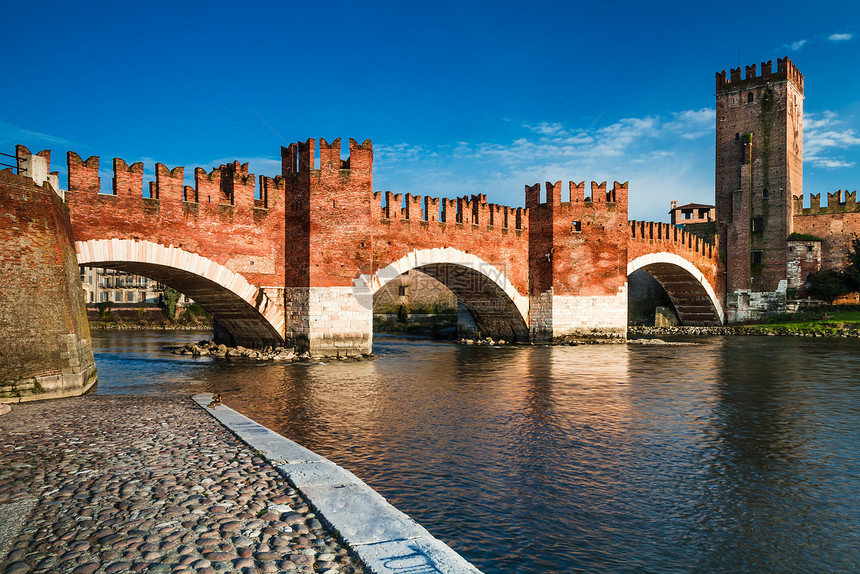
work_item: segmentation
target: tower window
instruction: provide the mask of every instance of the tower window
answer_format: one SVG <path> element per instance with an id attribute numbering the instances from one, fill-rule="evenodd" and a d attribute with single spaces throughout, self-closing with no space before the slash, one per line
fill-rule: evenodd
<path id="1" fill-rule="evenodd" d="M 747 97 L 747 101 L 748 103 L 752 103 L 754 100 L 754 94 L 751 92 L 749 92 Z"/>
<path id="2" fill-rule="evenodd" d="M 400 285 L 398 291 L 399 296 L 406 296 L 406 286 L 404 285 Z"/>
<path id="3" fill-rule="evenodd" d="M 571 232 L 581 232 L 581 221 L 576 220 L 571 222 Z"/>
<path id="4" fill-rule="evenodd" d="M 759 216 L 753 218 L 752 223 L 752 232 L 759 232 L 763 231 L 764 225 L 763 217 Z"/>
<path id="5" fill-rule="evenodd" d="M 740 140 L 740 136 L 739 132 L 736 132 L 735 136 L 735 140 L 737 141 Z"/>
<path id="6" fill-rule="evenodd" d="M 763 191 L 763 198 L 768 198 L 769 196 L 769 192 L 767 188 L 764 188 Z"/>
<path id="7" fill-rule="evenodd" d="M 751 265 L 758 266 L 762 265 L 762 250 L 755 250 L 751 252 Z"/>

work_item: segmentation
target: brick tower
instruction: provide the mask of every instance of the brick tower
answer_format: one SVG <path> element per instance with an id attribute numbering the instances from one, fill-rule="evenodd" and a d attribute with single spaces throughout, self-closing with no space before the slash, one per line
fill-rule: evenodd
<path id="1" fill-rule="evenodd" d="M 609 190 L 605 183 L 591 183 L 591 197 L 585 196 L 585 183 L 570 182 L 568 200 L 563 202 L 561 182 L 546 182 L 546 201 L 540 201 L 540 184 L 525 187 L 525 204 L 529 211 L 529 266 L 530 334 L 532 341 L 545 341 L 567 337 L 609 338 L 626 336 L 627 324 L 627 291 L 628 183 L 617 183 Z"/>
<path id="2" fill-rule="evenodd" d="M 349 139 L 350 157 L 346 160 L 341 160 L 341 141 L 339 137 L 329 144 L 323 139 L 319 139 L 319 161 L 315 159 L 317 141 L 312 139 L 282 148 L 282 171 L 286 189 L 285 221 L 286 265 L 285 280 L 286 340 L 300 349 L 321 356 L 347 356 L 372 352 L 372 294 L 369 289 L 354 285 L 354 278 L 371 270 L 371 242 L 370 209 L 372 194 L 372 144 L 369 139 L 360 144 Z"/>
<path id="3" fill-rule="evenodd" d="M 792 231 L 792 198 L 802 194 L 802 146 L 803 76 L 788 58 L 778 59 L 775 73 L 771 61 L 761 64 L 761 73 L 757 74 L 755 65 L 747 66 L 743 80 L 740 68 L 730 70 L 729 80 L 725 71 L 716 74 L 716 167 L 715 190 L 716 216 L 720 240 L 720 253 L 725 263 L 725 288 L 730 321 L 747 318 L 741 310 L 733 316 L 731 310 L 749 306 L 749 311 L 755 314 L 757 306 L 767 305 L 767 293 L 775 293 L 787 276 L 787 237 Z"/>

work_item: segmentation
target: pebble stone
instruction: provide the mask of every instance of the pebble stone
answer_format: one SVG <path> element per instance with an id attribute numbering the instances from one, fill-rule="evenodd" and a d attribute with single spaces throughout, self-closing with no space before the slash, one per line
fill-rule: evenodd
<path id="1" fill-rule="evenodd" d="M 310 572 L 323 567 L 331 574 L 359 574 L 367 571 L 312 513 L 306 501 L 280 477 L 279 472 L 185 396 L 161 395 L 127 397 L 94 395 L 61 400 L 19 404 L 0 420 L 0 505 L 34 497 L 38 502 L 5 556 L 0 553 L 0 574 L 23 574 L 31 572 L 99 573 L 144 572 L 219 574 L 223 572 Z"/>

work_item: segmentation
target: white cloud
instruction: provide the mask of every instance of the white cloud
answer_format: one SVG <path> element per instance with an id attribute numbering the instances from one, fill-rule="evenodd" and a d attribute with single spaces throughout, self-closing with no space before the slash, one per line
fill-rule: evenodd
<path id="1" fill-rule="evenodd" d="M 851 40 L 853 37 L 853 35 L 849 33 L 835 33 L 830 35 L 827 39 L 832 42 L 838 42 Z"/>
<path id="2" fill-rule="evenodd" d="M 713 201 L 713 169 L 701 169 L 702 165 L 712 165 L 715 108 L 701 108 L 657 116 L 620 119 L 610 124 L 581 126 L 556 121 L 520 122 L 521 133 L 507 141 L 452 142 L 446 145 L 429 146 L 376 143 L 376 149 L 392 160 L 375 171 L 376 187 L 396 192 L 448 197 L 487 193 L 489 201 L 516 206 L 524 204 L 523 185 L 546 181 L 627 181 L 631 182 L 631 218 L 664 220 L 671 199 L 709 203 Z M 419 155 L 410 150 L 422 150 Z"/>
<path id="3" fill-rule="evenodd" d="M 795 52 L 800 50 L 809 42 L 807 39 L 803 39 L 791 43 L 783 45 L 783 48 L 787 49 L 787 50 Z"/>
<path id="4" fill-rule="evenodd" d="M 842 127 L 842 121 L 837 114 L 831 111 L 826 111 L 820 116 L 813 114 L 807 114 L 804 124 L 804 162 L 814 166 L 830 169 L 853 167 L 856 162 L 843 160 L 839 155 L 839 151 L 860 145 L 860 138 L 854 129 Z"/>
<path id="5" fill-rule="evenodd" d="M 14 144 L 21 144 L 27 146 L 32 146 L 34 141 L 39 142 L 46 142 L 64 146 L 73 144 L 73 142 L 58 136 L 30 130 L 27 130 L 6 122 L 0 121 L 0 142 Z M 40 150 L 30 149 L 35 152 Z"/>

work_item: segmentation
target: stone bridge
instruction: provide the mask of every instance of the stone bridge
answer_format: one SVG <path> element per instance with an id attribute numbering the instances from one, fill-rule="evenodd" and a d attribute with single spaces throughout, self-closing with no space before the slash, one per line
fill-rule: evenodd
<path id="1" fill-rule="evenodd" d="M 154 278 L 183 292 L 206 308 L 238 343 L 248 346 L 288 343 L 320 355 L 351 355 L 371 351 L 373 294 L 394 277 L 416 268 L 447 285 L 472 314 L 481 335 L 513 341 L 545 341 L 561 337 L 624 337 L 627 323 L 627 275 L 644 268 L 666 288 L 683 323 L 720 324 L 723 319 L 716 254 L 710 244 L 665 224 L 628 221 L 627 184 L 601 184 L 569 183 L 568 196 L 562 199 L 561 183 L 548 183 L 542 198 L 540 186 L 526 186 L 525 209 L 487 203 L 485 194 L 451 199 L 373 192 L 371 142 L 349 141 L 349 158 L 341 159 L 341 141 L 309 140 L 282 148 L 282 174 L 274 178 L 249 174 L 247 164 L 230 163 L 209 171 L 196 167 L 193 186 L 184 185 L 184 168 L 156 164 L 154 180 L 144 186 L 143 165 L 114 158 L 110 186 L 102 185 L 99 158 L 68 153 L 68 189 L 65 193 L 79 264 L 117 269 Z M 56 185 L 49 174 L 50 152 L 35 154 L 18 145 L 18 160 L 31 166 L 30 174 Z"/>

